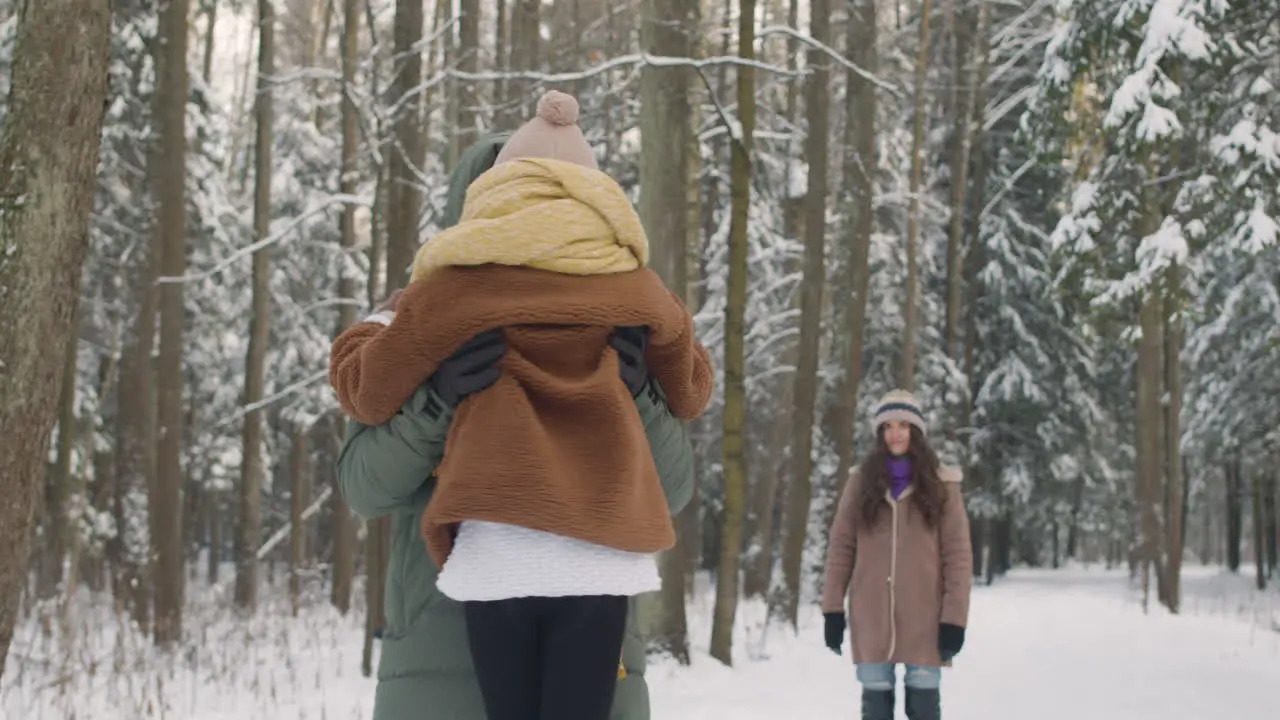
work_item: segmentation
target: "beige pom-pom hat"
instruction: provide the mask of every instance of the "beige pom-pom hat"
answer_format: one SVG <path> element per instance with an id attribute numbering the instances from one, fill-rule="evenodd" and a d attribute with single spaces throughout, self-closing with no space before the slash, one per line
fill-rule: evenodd
<path id="1" fill-rule="evenodd" d="M 593 169 L 599 169 L 595 154 L 577 123 L 579 115 L 579 104 L 573 96 L 557 91 L 549 91 L 539 100 L 536 116 L 525 124 L 509 138 L 496 158 L 495 165 L 523 158 L 537 158 L 563 161 Z"/>

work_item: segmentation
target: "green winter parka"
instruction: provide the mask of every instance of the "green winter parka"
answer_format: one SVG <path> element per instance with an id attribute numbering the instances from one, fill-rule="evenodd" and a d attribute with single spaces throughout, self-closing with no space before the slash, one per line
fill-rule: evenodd
<path id="1" fill-rule="evenodd" d="M 431 391 L 423 386 L 390 422 L 376 427 L 353 423 L 337 464 L 340 489 L 353 512 L 366 519 L 391 515 L 391 544 L 385 592 L 386 629 L 382 640 L 373 720 L 485 720 L 485 713 L 469 650 L 461 605 L 441 594 L 436 587 L 437 568 L 427 554 L 420 532 L 421 515 L 436 485 L 432 474 L 442 457 L 451 414 L 446 412 L 433 422 L 424 411 Z M 654 384 L 637 398 L 637 409 L 643 422 L 669 506 L 674 515 L 690 501 L 694 490 L 692 449 L 685 425 L 668 411 L 660 390 Z M 627 675 L 619 681 L 611 720 L 646 720 L 650 718 L 644 642 L 637 629 L 634 600 L 622 656 Z"/>

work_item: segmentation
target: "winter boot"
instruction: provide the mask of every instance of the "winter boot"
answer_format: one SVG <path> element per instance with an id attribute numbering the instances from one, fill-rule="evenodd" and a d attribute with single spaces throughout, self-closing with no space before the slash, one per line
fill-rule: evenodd
<path id="1" fill-rule="evenodd" d="M 871 690 L 863 689 L 862 697 L 861 720 L 893 720 L 895 707 L 895 692 L 891 690 Z"/>
<path id="2" fill-rule="evenodd" d="M 940 691 L 936 689 L 921 689 L 908 687 L 906 691 L 905 708 L 908 720 L 940 720 Z"/>

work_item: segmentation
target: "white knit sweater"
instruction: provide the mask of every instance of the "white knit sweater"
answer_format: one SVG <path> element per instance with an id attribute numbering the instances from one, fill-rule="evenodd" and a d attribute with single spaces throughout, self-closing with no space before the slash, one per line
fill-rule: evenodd
<path id="1" fill-rule="evenodd" d="M 551 597 L 609 595 L 631 596 L 658 590 L 661 585 L 655 555 L 627 552 L 545 532 L 505 524 L 468 520 L 461 524 L 452 550 L 438 578 L 437 588 L 455 601 L 492 601 L 526 597 Z"/>

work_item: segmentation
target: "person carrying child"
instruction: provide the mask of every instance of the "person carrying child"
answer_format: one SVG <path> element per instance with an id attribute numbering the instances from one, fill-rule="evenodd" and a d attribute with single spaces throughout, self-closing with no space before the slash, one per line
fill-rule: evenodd
<path id="1" fill-rule="evenodd" d="M 469 187 L 460 223 L 429 240 L 415 258 L 412 280 L 381 323 L 359 323 L 334 341 L 330 378 L 344 411 L 363 424 L 384 424 L 460 348 L 499 355 L 499 378 L 476 378 L 482 389 L 458 404 L 421 529 L 432 559 L 441 567 L 439 590 L 464 604 L 470 647 L 489 719 L 605 720 L 612 702 L 629 596 L 660 588 L 654 554 L 675 544 L 667 504 L 616 346 L 623 342 L 638 351 L 674 416 L 690 420 L 705 410 L 712 388 L 712 366 L 683 305 L 646 266 L 649 247 L 638 217 L 619 185 L 596 168 L 594 155 L 577 125 L 577 102 L 554 91 L 543 97 L 536 117 L 508 139 L 494 166 Z M 465 378 L 453 378 L 449 386 L 466 388 Z"/>

